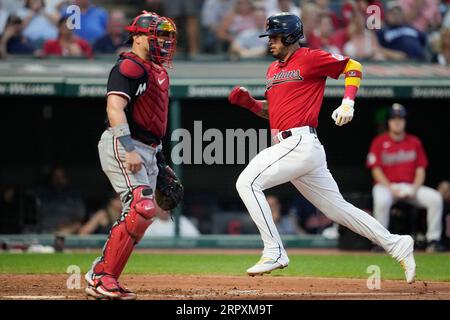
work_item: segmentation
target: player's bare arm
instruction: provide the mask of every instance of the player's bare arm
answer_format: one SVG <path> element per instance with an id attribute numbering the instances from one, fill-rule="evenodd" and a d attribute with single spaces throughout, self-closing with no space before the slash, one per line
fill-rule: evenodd
<path id="1" fill-rule="evenodd" d="M 375 182 L 383 185 L 389 188 L 390 184 L 390 182 L 384 174 L 381 168 L 379 167 L 373 167 L 371 171 L 373 178 Z"/>
<path id="2" fill-rule="evenodd" d="M 263 100 L 262 103 L 262 109 L 257 113 L 255 114 L 262 118 L 269 119 L 269 106 L 267 100 Z"/>
<path id="3" fill-rule="evenodd" d="M 414 193 L 415 195 L 417 191 L 423 184 L 424 184 L 426 176 L 426 172 L 424 167 L 419 167 L 416 169 L 415 176 L 413 183 Z"/>
<path id="4" fill-rule="evenodd" d="M 373 167 L 371 171 L 373 179 L 377 184 L 381 184 L 387 187 L 394 197 L 399 198 L 401 197 L 400 193 L 396 190 L 391 187 L 391 183 L 384 173 L 382 169 L 383 168 L 376 166 L 378 167 Z"/>
<path id="5" fill-rule="evenodd" d="M 350 58 L 347 64 L 342 73 L 345 75 L 345 90 L 344 97 L 340 106 L 333 112 L 332 117 L 336 125 L 341 126 L 351 121 L 353 117 L 354 111 L 354 107 L 356 95 L 359 88 L 362 76 L 362 65 L 357 61 Z"/>
<path id="6" fill-rule="evenodd" d="M 268 104 L 266 100 L 257 100 L 253 98 L 248 90 L 244 87 L 236 86 L 230 93 L 228 98 L 230 103 L 240 106 L 249 110 L 262 118 L 269 119 L 269 113 Z"/>
<path id="7" fill-rule="evenodd" d="M 115 135 L 119 140 L 122 145 L 126 151 L 125 161 L 127 169 L 134 173 L 140 171 L 142 164 L 142 160 L 139 154 L 135 150 L 134 144 L 131 138 L 131 135 L 124 110 L 128 103 L 128 102 L 124 97 L 117 95 L 109 95 L 107 101 L 107 113 L 109 122 Z"/>

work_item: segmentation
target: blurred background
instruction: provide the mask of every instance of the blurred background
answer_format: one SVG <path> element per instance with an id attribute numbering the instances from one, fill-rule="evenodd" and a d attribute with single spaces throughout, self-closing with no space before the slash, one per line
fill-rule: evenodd
<path id="1" fill-rule="evenodd" d="M 227 129 L 268 128 L 268 123 L 247 111 L 228 104 L 226 97 L 234 85 L 245 85 L 257 96 L 263 96 L 266 70 L 272 59 L 267 53 L 267 42 L 256 37 L 265 29 L 265 19 L 273 13 L 286 11 L 298 14 L 303 19 L 305 37 L 300 44 L 312 48 L 320 48 L 338 54 L 348 55 L 364 64 L 364 76 L 357 100 L 355 118 L 349 125 L 339 128 L 331 120 L 331 112 L 339 105 L 343 92 L 343 79 L 328 81 L 317 133 L 327 152 L 328 164 L 346 199 L 371 214 L 373 206 L 371 173 L 365 164 L 371 141 L 386 129 L 388 108 L 394 103 L 402 103 L 408 110 L 407 131 L 421 138 L 429 161 L 425 185 L 439 190 L 445 203 L 442 221 L 443 229 L 439 250 L 445 250 L 450 236 L 450 153 L 450 99 L 450 1 L 426 0 L 375 1 L 281 0 L 132 0 L 128 1 L 110 0 L 0 0 L 0 83 L 2 147 L 0 163 L 0 241 L 4 249 L 25 248 L 37 243 L 65 247 L 101 247 L 110 227 L 120 213 L 120 204 L 100 166 L 97 150 L 97 143 L 104 128 L 106 80 L 119 52 L 126 50 L 124 26 L 144 9 L 175 19 L 179 32 L 177 53 L 171 75 L 170 129 L 163 143 L 166 158 L 170 160 L 171 148 L 180 141 L 171 141 L 171 131 L 182 127 L 193 133 L 194 121 L 202 121 L 203 130 L 216 128 L 223 132 Z M 245 164 L 183 164 L 174 168 L 182 177 L 186 192 L 183 204 L 178 209 L 173 222 L 168 212 L 161 212 L 141 247 L 204 247 L 208 246 L 257 247 L 261 245 L 257 231 L 235 189 L 235 182 Z M 352 249 L 372 249 L 371 245 L 344 228 L 338 228 L 287 184 L 267 191 L 274 217 L 288 247 L 336 247 Z M 394 205 L 391 210 L 390 230 L 411 234 L 426 248 L 426 207 Z M 81 9 L 80 29 L 68 30 L 64 20 L 72 3 Z"/>

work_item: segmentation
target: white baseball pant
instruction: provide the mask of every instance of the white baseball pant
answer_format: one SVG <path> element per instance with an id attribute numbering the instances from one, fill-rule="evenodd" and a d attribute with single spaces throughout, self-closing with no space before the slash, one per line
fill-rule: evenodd
<path id="1" fill-rule="evenodd" d="M 416 195 L 408 201 L 415 205 L 427 208 L 427 230 L 426 237 L 428 241 L 440 240 L 442 231 L 443 198 L 438 191 L 426 186 L 421 186 L 417 191 Z M 380 184 L 376 184 L 372 190 L 374 205 L 374 216 L 386 229 L 389 225 L 390 209 L 395 200 L 388 188 Z M 406 183 L 394 183 L 391 187 L 406 195 L 412 195 L 413 185 Z"/>
<path id="2" fill-rule="evenodd" d="M 310 133 L 309 127 L 292 128 L 293 135 L 285 139 L 279 138 L 280 142 L 264 150 L 254 157 L 238 178 L 236 185 L 239 194 L 260 232 L 264 245 L 263 256 L 273 259 L 285 266 L 289 261 L 280 237 L 273 220 L 270 208 L 263 192 L 267 189 L 290 181 L 299 191 L 302 195 L 329 218 L 334 221 L 369 239 L 386 250 L 390 255 L 398 261 L 404 259 L 409 252 L 403 246 L 399 235 L 392 234 L 373 217 L 344 200 L 340 193 L 337 185 L 327 167 L 325 150 L 315 134 Z"/>

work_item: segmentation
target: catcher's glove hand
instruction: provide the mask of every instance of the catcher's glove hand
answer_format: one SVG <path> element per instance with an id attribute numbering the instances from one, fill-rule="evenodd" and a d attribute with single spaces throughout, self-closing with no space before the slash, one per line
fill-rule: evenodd
<path id="1" fill-rule="evenodd" d="M 167 165 L 163 156 L 162 152 L 158 152 L 156 155 L 159 172 L 157 178 L 157 182 L 155 196 L 157 204 L 164 210 L 172 210 L 180 203 L 183 198 L 184 192 L 183 186 L 173 170 Z"/>

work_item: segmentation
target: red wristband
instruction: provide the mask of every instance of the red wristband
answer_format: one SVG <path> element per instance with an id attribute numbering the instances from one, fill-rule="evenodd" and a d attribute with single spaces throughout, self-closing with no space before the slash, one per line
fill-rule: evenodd
<path id="1" fill-rule="evenodd" d="M 358 87 L 351 85 L 349 85 L 345 87 L 344 98 L 345 99 L 355 100 L 358 89 Z"/>
<path id="2" fill-rule="evenodd" d="M 252 98 L 252 102 L 251 103 L 248 107 L 248 109 L 254 113 L 258 113 L 262 111 L 263 107 L 263 102 L 259 100 Z"/>

